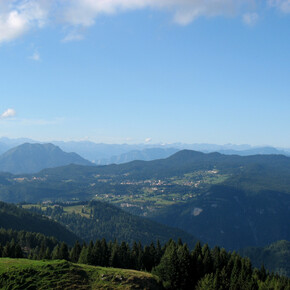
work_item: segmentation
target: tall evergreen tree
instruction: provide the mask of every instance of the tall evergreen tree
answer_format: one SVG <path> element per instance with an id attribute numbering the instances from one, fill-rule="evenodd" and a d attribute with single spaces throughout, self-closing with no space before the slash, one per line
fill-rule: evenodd
<path id="1" fill-rule="evenodd" d="M 60 259 L 69 260 L 69 254 L 68 247 L 66 243 L 62 242 L 60 247 L 59 256 Z"/>
<path id="2" fill-rule="evenodd" d="M 82 250 L 80 245 L 78 241 L 76 241 L 74 246 L 73 247 L 70 252 L 70 260 L 75 263 L 77 263 L 78 262 L 81 251 Z"/>
<path id="3" fill-rule="evenodd" d="M 88 263 L 87 256 L 88 253 L 86 244 L 83 244 L 82 249 L 80 253 L 78 263 L 82 264 L 86 264 Z"/>

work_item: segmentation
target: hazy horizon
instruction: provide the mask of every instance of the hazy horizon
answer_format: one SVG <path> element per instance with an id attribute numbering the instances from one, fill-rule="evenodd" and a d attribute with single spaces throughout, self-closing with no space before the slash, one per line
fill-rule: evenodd
<path id="1" fill-rule="evenodd" d="M 6 136 L 0 136 L 0 142 L 6 139 L 10 142 L 14 142 L 18 140 L 24 143 L 28 143 L 32 142 L 45 144 L 46 143 L 80 143 L 84 142 L 93 143 L 99 145 L 99 144 L 110 145 L 118 145 L 139 146 L 143 146 L 144 148 L 149 147 L 165 147 L 170 148 L 171 145 L 172 148 L 180 146 L 204 146 L 225 147 L 222 149 L 244 150 L 269 147 L 279 149 L 290 149 L 290 147 L 283 147 L 275 146 L 268 144 L 256 144 L 258 145 L 250 144 L 242 144 L 226 143 L 222 144 L 212 143 L 185 143 L 181 142 L 165 143 L 164 142 L 156 143 L 150 141 L 146 141 L 137 143 L 123 142 L 125 143 L 114 143 L 98 142 L 91 140 L 87 139 L 83 139 L 77 140 L 78 139 L 64 140 L 38 140 L 26 137 L 11 138 Z"/>

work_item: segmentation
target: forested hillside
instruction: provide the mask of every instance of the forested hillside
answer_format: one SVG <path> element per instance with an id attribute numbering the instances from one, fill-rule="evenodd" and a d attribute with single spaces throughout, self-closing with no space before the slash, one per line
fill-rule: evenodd
<path id="1" fill-rule="evenodd" d="M 32 211 L 49 217 L 58 222 L 86 241 L 100 239 L 104 238 L 109 241 L 112 241 L 116 239 L 119 241 L 125 241 L 131 244 L 135 241 L 139 241 L 144 244 L 149 244 L 153 241 L 159 240 L 163 245 L 169 238 L 176 240 L 181 237 L 185 242 L 186 241 L 192 248 L 197 239 L 183 231 L 178 229 L 169 227 L 149 220 L 144 218 L 132 215 L 112 205 L 95 201 L 91 202 L 74 205 L 60 205 L 53 206 L 45 205 L 41 206 L 27 205 L 23 205 L 23 207 L 28 208 Z"/>
<path id="2" fill-rule="evenodd" d="M 34 232 L 43 234 L 47 236 L 52 236 L 61 241 L 71 244 L 75 242 L 79 238 L 65 227 L 51 220 L 36 213 L 32 213 L 26 210 L 17 207 L 17 206 L 0 202 L 0 228 L 9 229 L 20 231 Z"/>
<path id="3" fill-rule="evenodd" d="M 261 267 L 263 264 L 268 271 L 272 271 L 281 275 L 290 277 L 290 241 L 281 240 L 262 248 L 262 247 L 257 248 L 253 247 L 244 249 L 240 251 L 240 254 L 244 256 L 249 257 L 253 263 L 254 267 Z"/>
<path id="4" fill-rule="evenodd" d="M 203 241 L 208 243 L 212 246 L 219 245 L 232 250 L 237 250 L 249 246 L 263 246 L 281 239 L 290 240 L 290 233 L 289 224 L 284 222 L 290 219 L 290 214 L 289 210 L 290 202 L 290 195 L 285 193 L 269 191 L 262 191 L 254 195 L 248 195 L 246 192 L 235 187 L 222 185 L 215 185 L 210 188 L 207 193 L 186 203 L 182 203 L 168 207 L 155 212 L 150 215 L 153 220 L 182 229 L 196 236 Z"/>

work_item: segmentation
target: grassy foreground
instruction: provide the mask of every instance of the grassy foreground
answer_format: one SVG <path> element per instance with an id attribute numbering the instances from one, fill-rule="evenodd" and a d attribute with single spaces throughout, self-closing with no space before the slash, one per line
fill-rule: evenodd
<path id="1" fill-rule="evenodd" d="M 131 270 L 97 267 L 79 264 L 74 264 L 63 260 L 47 261 L 39 261 L 23 259 L 0 258 L 0 289 L 161 289 L 156 277 L 148 273 Z"/>

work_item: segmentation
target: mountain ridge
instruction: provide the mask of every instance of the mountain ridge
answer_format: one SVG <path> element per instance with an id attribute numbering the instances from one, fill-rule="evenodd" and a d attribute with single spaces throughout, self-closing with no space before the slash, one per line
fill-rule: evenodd
<path id="1" fill-rule="evenodd" d="M 0 156 L 0 171 L 5 172 L 9 172 L 15 174 L 31 173 L 35 173 L 45 168 L 57 167 L 74 163 L 84 165 L 93 165 L 91 162 L 86 160 L 77 154 L 75 153 L 68 153 L 63 151 L 58 147 L 50 143 L 41 144 L 35 143 L 25 143 L 9 150 L 5 153 Z"/>

